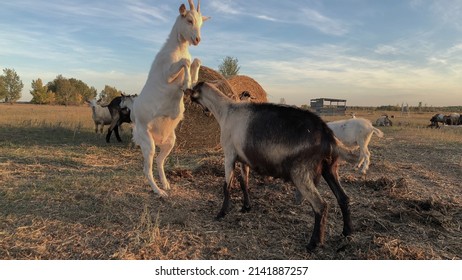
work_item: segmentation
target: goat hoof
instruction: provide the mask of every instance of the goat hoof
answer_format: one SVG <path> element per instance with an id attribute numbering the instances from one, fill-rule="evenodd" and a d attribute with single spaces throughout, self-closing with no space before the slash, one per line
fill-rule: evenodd
<path id="1" fill-rule="evenodd" d="M 220 220 L 225 217 L 226 213 L 225 213 L 221 211 L 220 211 L 215 218 L 215 220 Z"/>
<path id="2" fill-rule="evenodd" d="M 250 212 L 251 208 L 251 206 L 244 206 L 241 208 L 241 212 L 244 213 Z"/>
<path id="3" fill-rule="evenodd" d="M 354 231 L 350 228 L 346 229 L 343 229 L 342 233 L 345 237 L 350 236 L 353 232 Z"/>
<path id="4" fill-rule="evenodd" d="M 306 247 L 307 251 L 310 252 L 314 252 L 317 247 L 318 243 L 317 245 L 317 242 L 313 242 L 311 241 Z"/>
<path id="5" fill-rule="evenodd" d="M 168 196 L 168 194 L 164 191 L 160 189 L 156 190 L 154 190 L 154 193 L 158 195 L 162 198 L 167 198 Z"/>
<path id="6" fill-rule="evenodd" d="M 170 190 L 171 188 L 170 184 L 168 182 L 164 182 L 166 183 L 162 184 L 162 188 L 165 190 Z"/>

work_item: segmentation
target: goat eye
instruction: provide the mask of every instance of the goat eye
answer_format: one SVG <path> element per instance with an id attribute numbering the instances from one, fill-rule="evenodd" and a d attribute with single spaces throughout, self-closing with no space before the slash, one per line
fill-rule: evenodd
<path id="1" fill-rule="evenodd" d="M 188 18 L 188 23 L 192 25 L 193 24 L 193 20 L 189 19 Z"/>

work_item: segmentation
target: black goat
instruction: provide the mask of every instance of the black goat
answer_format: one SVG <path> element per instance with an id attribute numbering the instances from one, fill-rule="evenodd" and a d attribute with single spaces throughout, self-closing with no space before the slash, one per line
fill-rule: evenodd
<path id="1" fill-rule="evenodd" d="M 115 98 L 107 105 L 104 107 L 108 107 L 109 111 L 111 115 L 112 121 L 108 129 L 108 131 L 106 137 L 106 142 L 109 143 L 112 132 L 113 131 L 114 131 L 118 142 L 122 142 L 122 140 L 119 134 L 119 126 L 123 123 L 131 123 L 130 114 L 130 110 L 127 108 L 121 108 L 120 105 L 122 98 L 121 96 Z"/>
<path id="2" fill-rule="evenodd" d="M 248 167 L 262 174 L 286 179 L 295 185 L 298 193 L 310 203 L 315 215 L 315 222 L 312 235 L 307 248 L 312 251 L 318 244 L 323 244 L 327 217 L 327 204 L 318 192 L 317 186 L 322 175 L 335 195 L 343 216 L 343 232 L 345 236 L 352 234 L 352 228 L 349 205 L 349 199 L 339 182 L 338 169 L 339 156 L 351 159 L 352 153 L 341 142 L 336 139 L 331 129 L 316 115 L 308 111 L 293 107 L 264 103 L 234 102 L 211 84 L 201 82 L 195 86 L 193 90 L 186 90 L 185 94 L 190 96 L 192 101 L 197 103 L 210 110 L 220 125 L 221 135 L 220 139 L 225 158 L 225 182 L 223 187 L 224 197 L 222 207 L 216 218 L 221 218 L 225 216 L 230 204 L 230 187 L 234 179 L 234 169 L 236 161 L 242 164 L 242 179 L 240 183 L 244 198 L 243 211 L 247 211 L 251 208 L 248 190 Z"/>

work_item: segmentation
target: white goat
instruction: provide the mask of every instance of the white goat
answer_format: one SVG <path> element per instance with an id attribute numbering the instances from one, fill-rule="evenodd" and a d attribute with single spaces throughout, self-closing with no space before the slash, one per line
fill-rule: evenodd
<path id="1" fill-rule="evenodd" d="M 95 133 L 98 133 L 98 126 L 100 126 L 100 132 L 103 133 L 103 129 L 104 125 L 108 125 L 111 124 L 112 118 L 109 110 L 107 107 L 103 107 L 98 104 L 97 103 L 96 99 L 91 99 L 93 100 L 87 101 L 88 105 L 92 108 L 92 118 L 95 124 Z"/>
<path id="2" fill-rule="evenodd" d="M 247 176 L 249 168 L 265 175 L 280 177 L 293 182 L 299 192 L 311 205 L 315 214 L 315 221 L 311 238 L 307 248 L 311 250 L 323 243 L 327 216 L 327 204 L 318 192 L 317 187 L 320 177 L 324 178 L 336 197 L 342 213 L 344 223 L 342 232 L 346 236 L 352 233 L 352 229 L 349 206 L 349 199 L 340 184 L 338 173 L 338 162 L 339 156 L 349 157 L 349 151 L 335 138 L 333 133 L 319 117 L 309 111 L 287 106 L 265 103 L 235 102 L 228 97 L 211 84 L 201 82 L 195 86 L 193 90 L 188 89 L 185 93 L 190 96 L 191 100 L 210 110 L 220 125 L 220 141 L 224 152 L 225 172 L 225 181 L 223 187 L 224 198 L 221 210 L 216 218 L 221 218 L 225 216 L 230 204 L 230 188 L 234 179 L 235 162 L 241 162 L 245 171 L 240 183 L 244 198 L 242 211 L 248 211 L 250 207 Z"/>
<path id="3" fill-rule="evenodd" d="M 125 95 L 123 94 L 121 95 L 120 108 L 126 108 L 130 110 L 130 118 L 133 119 L 134 119 L 134 115 L 133 110 L 134 102 L 137 97 L 137 95 Z"/>
<path id="4" fill-rule="evenodd" d="M 133 106 L 133 117 L 134 124 L 133 139 L 136 144 L 140 145 L 144 159 L 144 173 L 155 193 L 163 197 L 167 196 L 166 192 L 158 187 L 154 180 L 152 168 L 156 145 L 160 146 L 160 152 L 156 159 L 159 176 L 164 190 L 169 190 L 170 186 L 164 171 L 164 161 L 171 151 L 176 141 L 175 129 L 183 117 L 184 108 L 183 97 L 183 91 L 197 82 L 200 62 L 197 58 L 191 64 L 191 56 L 188 48 L 190 44 L 197 46 L 201 39 L 200 31 L 202 24 L 209 18 L 201 16 L 199 0 L 196 11 L 193 0 L 188 0 L 190 8 L 188 11 L 183 3 L 179 9 L 179 14 L 166 42 L 155 57 L 145 85 L 140 94 L 135 100 Z"/>
<path id="5" fill-rule="evenodd" d="M 376 120 L 376 126 L 392 126 L 392 122 L 388 117 L 387 115 L 384 115 L 380 117 Z"/>
<path id="6" fill-rule="evenodd" d="M 361 168 L 361 164 L 362 166 L 361 172 L 365 175 L 369 167 L 370 161 L 370 152 L 368 148 L 369 143 L 374 132 L 378 137 L 383 137 L 383 133 L 380 129 L 375 128 L 369 120 L 361 118 L 353 118 L 349 119 L 330 122 L 326 124 L 331 128 L 337 138 L 346 145 L 352 147 L 359 147 L 360 151 L 359 161 L 356 168 Z"/>

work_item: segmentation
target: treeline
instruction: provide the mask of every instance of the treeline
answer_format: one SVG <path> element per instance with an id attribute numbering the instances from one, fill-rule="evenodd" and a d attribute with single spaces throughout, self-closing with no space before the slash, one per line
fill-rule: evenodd
<path id="1" fill-rule="evenodd" d="M 49 82 L 45 85 L 41 78 L 32 81 L 30 93 L 32 97 L 31 103 L 38 104 L 76 105 L 80 105 L 91 99 L 95 98 L 99 99 L 103 103 L 108 103 L 114 98 L 124 93 L 112 86 L 106 85 L 102 91 L 98 93 L 96 89 L 87 85 L 85 82 L 74 78 L 66 78 L 59 74 L 54 80 Z M 20 99 L 24 85 L 21 79 L 14 69 L 9 69 L 5 68 L 2 75 L 0 75 L 0 101 L 7 103 L 13 103 Z"/>
<path id="2" fill-rule="evenodd" d="M 82 81 L 74 78 L 66 78 L 59 74 L 54 80 L 44 85 L 42 79 L 33 80 L 31 86 L 31 92 L 32 98 L 31 103 L 38 104 L 46 104 L 71 105 L 78 105 L 82 104 L 86 101 L 97 97 L 103 103 L 109 103 L 114 98 L 124 93 L 109 85 L 105 85 L 105 87 L 98 95 L 97 91 L 94 87 L 90 87 Z"/>

